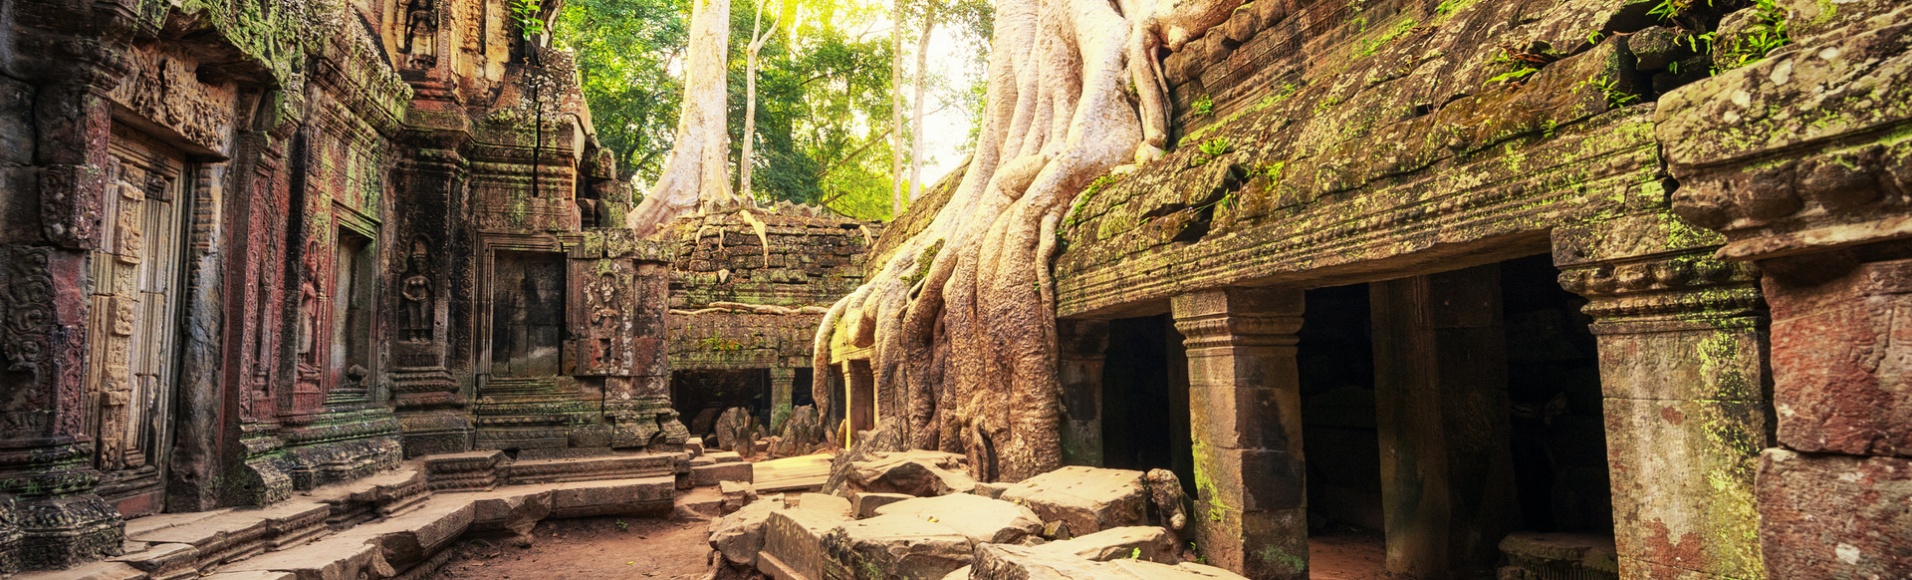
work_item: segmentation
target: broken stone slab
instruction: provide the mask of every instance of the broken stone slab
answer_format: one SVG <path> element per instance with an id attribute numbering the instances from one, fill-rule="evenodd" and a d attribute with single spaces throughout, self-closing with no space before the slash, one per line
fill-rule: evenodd
<path id="1" fill-rule="evenodd" d="M 147 580 L 148 574 L 124 562 L 108 561 L 99 561 L 63 570 L 35 571 L 12 576 L 13 580 Z"/>
<path id="2" fill-rule="evenodd" d="M 738 452 L 732 451 L 719 451 L 717 452 L 707 452 L 699 457 L 710 459 L 708 464 L 734 463 L 744 461 L 743 457 Z"/>
<path id="3" fill-rule="evenodd" d="M 1156 562 L 1172 564 L 1178 561 L 1178 546 L 1169 530 L 1154 526 L 1125 526 L 1108 529 L 1070 539 L 1051 542 L 1038 547 L 1043 550 L 1068 554 L 1094 561 L 1105 561 L 1134 558 Z"/>
<path id="4" fill-rule="evenodd" d="M 720 481 L 718 485 L 719 502 L 718 507 L 720 514 L 728 514 L 758 499 L 758 492 L 751 483 L 738 481 Z"/>
<path id="5" fill-rule="evenodd" d="M 452 496 L 434 498 L 418 510 L 349 530 L 341 535 L 363 535 L 380 548 L 385 561 L 399 568 L 407 568 L 423 561 L 455 541 L 469 529 L 475 518 L 475 505 L 467 498 Z"/>
<path id="6" fill-rule="evenodd" d="M 733 462 L 708 465 L 692 465 L 691 470 L 691 479 L 696 486 L 713 486 L 725 481 L 750 482 L 754 480 L 754 469 L 753 464 L 744 462 Z"/>
<path id="7" fill-rule="evenodd" d="M 968 492 L 993 499 L 1000 499 L 1003 492 L 1006 491 L 1011 484 L 996 482 L 979 482 Z"/>
<path id="8" fill-rule="evenodd" d="M 153 577 L 165 578 L 196 573 L 198 550 L 189 544 L 177 543 L 166 543 L 152 545 L 143 550 L 107 559 L 111 561 L 125 563 Z"/>
<path id="9" fill-rule="evenodd" d="M 716 420 L 714 428 L 719 448 L 737 452 L 747 457 L 754 455 L 754 442 L 758 435 L 753 416 L 743 407 L 731 407 L 723 412 Z"/>
<path id="10" fill-rule="evenodd" d="M 551 516 L 563 518 L 612 515 L 652 516 L 668 514 L 674 506 L 675 486 L 672 476 L 636 479 L 578 482 L 556 485 L 551 491 Z"/>
<path id="11" fill-rule="evenodd" d="M 906 494 L 874 492 L 862 492 L 856 494 L 853 503 L 857 518 L 867 518 L 876 515 L 876 510 L 883 506 L 917 497 Z"/>
<path id="12" fill-rule="evenodd" d="M 772 510 L 764 525 L 764 545 L 758 556 L 758 569 L 774 578 L 818 580 L 829 577 L 840 577 L 847 574 L 827 557 L 823 547 L 823 536 L 849 520 L 847 513 L 839 514 L 830 509 L 803 509 L 798 505 L 796 509 Z M 826 569 L 835 576 L 825 576 Z M 816 505 L 828 505 L 818 501 Z"/>
<path id="13" fill-rule="evenodd" d="M 907 499 L 876 508 L 877 517 L 870 520 L 886 518 L 913 518 L 946 526 L 967 538 L 973 543 L 1014 543 L 1039 532 L 1042 524 L 1035 512 L 1023 506 L 970 494 L 953 494 L 941 496 Z"/>
<path id="14" fill-rule="evenodd" d="M 698 457 L 703 455 L 705 450 L 702 437 L 690 437 L 685 444 L 685 450 L 689 453 L 691 457 Z"/>
<path id="15" fill-rule="evenodd" d="M 257 571 L 247 571 L 245 572 L 216 572 L 209 575 L 199 576 L 199 580 L 297 580 L 297 575 L 289 572 Z"/>
<path id="16" fill-rule="evenodd" d="M 1042 580 L 1065 579 L 1102 580 L 1205 580 L 1240 579 L 1244 577 L 1215 567 L 1189 563 L 1172 565 L 1138 559 L 1118 559 L 1107 561 L 1094 561 L 1063 553 L 1045 550 L 1049 546 L 1035 547 L 995 544 L 983 544 L 976 547 L 970 578 L 993 580 Z"/>
<path id="17" fill-rule="evenodd" d="M 718 552 L 728 564 L 738 567 L 755 567 L 764 544 L 766 524 L 773 512 L 785 508 L 781 497 L 761 499 L 747 504 L 734 511 L 715 520 L 710 524 L 708 541 L 712 548 Z"/>
<path id="18" fill-rule="evenodd" d="M 1141 471 L 1076 466 L 1069 466 L 1033 477 L 1011 486 L 1002 493 L 1001 499 L 1028 506 L 1046 522 L 1063 522 L 1070 534 L 1083 535 L 1114 527 L 1142 525 L 1145 521 L 1146 493 Z"/>
<path id="19" fill-rule="evenodd" d="M 976 481 L 966 473 L 966 459 L 960 455 L 935 451 L 913 450 L 900 452 L 876 453 L 872 459 L 853 463 L 849 475 L 849 483 L 857 490 L 873 492 L 898 493 L 921 497 L 967 492 L 976 486 Z"/>
<path id="20" fill-rule="evenodd" d="M 293 574 L 297 580 L 356 580 L 362 578 L 386 578 L 394 575 L 395 571 L 383 558 L 381 549 L 361 535 L 341 535 L 331 537 L 293 549 L 269 553 L 229 564 L 221 569 L 228 572 L 280 572 Z"/>
<path id="21" fill-rule="evenodd" d="M 834 495 L 818 493 L 803 493 L 784 497 L 787 504 L 792 509 L 811 510 L 837 517 L 847 519 L 852 518 L 854 513 L 851 503 L 847 499 Z"/>
<path id="22" fill-rule="evenodd" d="M 537 489 L 527 490 L 508 490 L 482 493 L 473 498 L 473 518 L 471 529 L 477 531 L 508 531 L 519 537 L 527 537 L 538 522 L 551 514 L 551 499 L 550 486 L 541 486 Z"/>
<path id="23" fill-rule="evenodd" d="M 903 579 L 918 580 L 938 580 L 954 570 L 969 564 L 975 540 L 949 525 L 912 514 L 896 514 L 845 522 L 821 538 L 823 551 L 852 577 L 861 580 Z M 976 497 L 966 495 L 948 497 Z"/>

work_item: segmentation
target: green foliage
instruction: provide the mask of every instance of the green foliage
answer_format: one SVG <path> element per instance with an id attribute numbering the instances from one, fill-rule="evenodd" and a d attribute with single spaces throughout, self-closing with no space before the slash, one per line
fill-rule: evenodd
<path id="1" fill-rule="evenodd" d="M 1212 114 L 1214 106 L 1212 98 L 1207 95 L 1202 95 L 1193 100 L 1190 104 L 1190 112 L 1197 116 L 1207 116 Z"/>
<path id="2" fill-rule="evenodd" d="M 1727 67 L 1734 68 L 1762 60 L 1771 52 L 1790 43 L 1789 27 L 1788 22 L 1789 14 L 1786 9 L 1777 5 L 1775 0 L 1754 0 L 1755 22 L 1744 34 L 1735 39 L 1734 52 L 1738 59 Z"/>
<path id="3" fill-rule="evenodd" d="M 1199 152 L 1210 157 L 1216 157 L 1227 153 L 1232 150 L 1232 144 L 1228 137 L 1222 136 L 1218 136 L 1202 143 L 1198 147 Z"/>
<path id="4" fill-rule="evenodd" d="M 1266 164 L 1258 168 L 1256 173 L 1266 177 L 1272 183 L 1277 183 L 1281 180 L 1285 173 L 1285 161 L 1278 161 Z"/>
<path id="5" fill-rule="evenodd" d="M 673 142 L 681 96 L 681 79 L 670 70 L 681 65 L 688 39 L 688 0 L 567 0 L 559 17 L 558 43 L 575 53 L 581 88 L 590 106 L 600 142 L 617 156 L 619 170 L 647 182 L 654 180 Z"/>
<path id="6" fill-rule="evenodd" d="M 1077 195 L 1063 221 L 1064 225 L 1071 227 L 1079 224 L 1080 213 L 1095 195 L 1115 184 L 1116 180 L 1113 176 L 1105 174 L 1096 178 Z"/>
<path id="7" fill-rule="evenodd" d="M 1619 88 L 1617 79 L 1604 75 L 1587 81 L 1589 85 L 1601 91 L 1610 108 L 1621 108 L 1639 102 L 1640 96 Z"/>
<path id="8" fill-rule="evenodd" d="M 1444 0 L 1434 8 L 1437 15 L 1443 17 L 1448 16 L 1473 3 L 1478 0 Z"/>
<path id="9" fill-rule="evenodd" d="M 1354 54 L 1355 58 L 1364 58 L 1376 54 L 1380 48 L 1389 44 L 1409 33 L 1419 23 L 1411 17 L 1398 22 L 1385 34 L 1378 38 L 1361 40 L 1357 43 L 1356 50 Z"/>
<path id="10" fill-rule="evenodd" d="M 1490 78 L 1487 82 L 1488 85 L 1499 84 L 1509 84 L 1523 82 L 1528 78 L 1539 71 L 1539 67 L 1534 63 L 1526 59 L 1521 58 L 1510 50 L 1504 49 L 1491 60 L 1490 64 L 1500 65 L 1508 67 L 1507 71 Z"/>
<path id="11" fill-rule="evenodd" d="M 539 16 L 541 5 L 541 0 L 508 0 L 512 19 L 519 24 L 521 32 L 524 38 L 528 39 L 547 33 L 545 22 Z"/>

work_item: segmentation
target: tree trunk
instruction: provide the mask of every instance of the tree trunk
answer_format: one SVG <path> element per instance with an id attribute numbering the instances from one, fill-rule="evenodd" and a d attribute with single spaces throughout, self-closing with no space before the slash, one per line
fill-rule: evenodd
<path id="1" fill-rule="evenodd" d="M 926 2 L 923 27 L 917 48 L 916 61 L 916 76 L 914 83 L 913 112 L 911 130 L 913 143 L 911 147 L 909 181 L 910 191 L 909 200 L 913 202 L 920 197 L 922 191 L 921 172 L 923 161 L 925 110 L 925 91 L 927 82 L 926 59 L 928 45 L 935 27 L 937 18 L 936 7 L 933 2 Z"/>
<path id="2" fill-rule="evenodd" d="M 816 337 L 817 374 L 827 377 L 831 338 L 842 328 L 845 343 L 870 350 L 878 393 L 900 393 L 905 400 L 903 416 L 895 420 L 911 445 L 967 453 L 974 474 L 986 480 L 1016 481 L 1061 466 L 1054 294 L 1049 276 L 1057 225 L 1083 187 L 1133 157 L 1142 141 L 1140 119 L 1123 92 L 1130 76 L 1128 40 L 1133 26 L 1106 0 L 1002 0 L 997 6 L 986 102 L 976 149 L 958 187 L 935 217 L 861 287 L 832 307 Z M 817 401 L 828 402 L 827 381 L 818 381 Z M 1124 12 L 1139 19 L 1149 12 L 1125 8 Z"/>
<path id="3" fill-rule="evenodd" d="M 627 217 L 627 224 L 641 236 L 649 236 L 670 220 L 688 213 L 699 206 L 736 201 L 729 188 L 726 122 L 726 72 L 730 0 L 693 0 L 683 98 L 674 146 L 649 194 Z"/>
<path id="4" fill-rule="evenodd" d="M 774 33 L 777 20 L 772 21 L 772 30 L 763 31 L 763 0 L 759 0 L 757 4 L 750 43 L 747 48 L 747 85 L 746 110 L 739 163 L 739 198 L 752 199 L 751 173 L 754 157 L 755 114 L 757 101 L 756 91 L 759 56 L 761 49 L 770 36 Z"/>
<path id="5" fill-rule="evenodd" d="M 892 155 L 892 219 L 900 217 L 903 211 L 903 192 L 904 147 L 902 126 L 904 126 L 902 88 L 902 53 L 903 1 L 897 0 L 893 3 L 892 56 L 891 85 L 892 127 L 891 137 Z"/>

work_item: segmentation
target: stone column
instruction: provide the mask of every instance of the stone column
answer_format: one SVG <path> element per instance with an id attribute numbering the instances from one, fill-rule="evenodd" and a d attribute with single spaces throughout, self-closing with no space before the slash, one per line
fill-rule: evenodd
<path id="1" fill-rule="evenodd" d="M 1563 287 L 1591 300 L 1583 310 L 1592 317 L 1599 350 L 1607 444 L 1621 577 L 1630 578 L 1760 578 L 1761 558 L 1757 533 L 1760 515 L 1754 495 L 1754 475 L 1760 450 L 1769 445 L 1765 387 L 1769 382 L 1765 360 L 1768 323 L 1750 265 L 1722 262 L 1712 257 L 1719 237 L 1665 213 L 1648 213 L 1554 231 L 1554 257 Z"/>
<path id="2" fill-rule="evenodd" d="M 447 359 L 461 344 L 454 329 L 462 328 L 452 320 L 454 280 L 466 265 L 444 257 L 460 255 L 459 224 L 452 223 L 467 176 L 466 160 L 454 149 L 421 149 L 416 156 L 399 163 L 397 195 L 396 236 L 387 258 L 384 304 L 394 330 L 387 333 L 394 365 L 389 377 L 406 457 L 467 451 L 471 446 L 473 428 L 465 397 Z M 454 128 L 430 133 L 454 146 L 467 136 Z"/>
<path id="3" fill-rule="evenodd" d="M 1176 327 L 1185 337 L 1190 387 L 1189 401 L 1197 493 L 1194 528 L 1201 550 L 1210 563 L 1256 579 L 1300 579 L 1308 577 L 1305 476 L 1296 345 L 1304 304 L 1301 290 L 1221 288 L 1176 296 L 1170 301 Z"/>
<path id="4" fill-rule="evenodd" d="M 1518 515 L 1510 449 L 1506 358 L 1498 264 L 1371 284 L 1371 292 L 1378 436 L 1380 447 L 1388 571 L 1431 580 L 1491 575 L 1499 556 L 1498 542 L 1517 525 Z"/>
<path id="5" fill-rule="evenodd" d="M 1099 466 L 1104 465 L 1101 411 L 1103 393 L 1102 372 L 1109 340 L 1109 325 L 1106 320 L 1057 320 L 1059 355 L 1058 375 L 1062 390 L 1064 421 L 1061 435 L 1064 464 Z"/>
<path id="6" fill-rule="evenodd" d="M 793 391 L 795 379 L 795 369 L 783 366 L 774 366 L 769 369 L 772 406 L 772 425 L 768 426 L 775 430 L 781 430 L 782 422 L 788 419 L 793 409 Z M 778 435 L 778 432 L 773 432 L 768 435 Z"/>
<path id="7" fill-rule="evenodd" d="M 874 429 L 881 418 L 877 416 L 878 405 L 875 396 L 874 377 L 869 359 L 853 359 L 843 362 L 842 367 L 844 383 L 845 416 L 847 421 L 846 438 L 852 443 L 858 442 L 858 431 Z"/>

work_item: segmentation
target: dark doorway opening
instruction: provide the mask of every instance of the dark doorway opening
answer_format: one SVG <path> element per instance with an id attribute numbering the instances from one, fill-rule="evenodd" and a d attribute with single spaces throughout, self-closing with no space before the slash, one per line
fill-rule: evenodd
<path id="1" fill-rule="evenodd" d="M 1304 455 L 1307 469 L 1307 499 L 1312 569 L 1353 578 L 1386 573 L 1380 446 L 1377 431 L 1372 326 L 1367 284 L 1312 289 L 1306 292 L 1303 324 L 1298 334 L 1297 363 L 1302 405 Z"/>
<path id="2" fill-rule="evenodd" d="M 691 419 L 692 436 L 710 436 L 716 417 L 731 407 L 743 407 L 761 424 L 767 424 L 771 398 L 769 369 L 748 369 L 744 370 L 685 370 L 672 372 L 671 390 L 673 405 L 680 415 Z"/>
<path id="3" fill-rule="evenodd" d="M 1119 319 L 1110 322 L 1108 346 L 1102 372 L 1102 417 L 1103 459 L 1106 467 L 1141 470 L 1166 467 L 1175 473 L 1191 496 L 1195 494 L 1188 403 L 1188 379 L 1182 335 L 1174 329 L 1172 316 L 1164 315 Z"/>
<path id="4" fill-rule="evenodd" d="M 793 407 L 810 406 L 815 406 L 814 391 L 814 370 L 809 368 L 799 368 L 794 370 L 791 398 Z"/>
<path id="5" fill-rule="evenodd" d="M 1502 548 L 1523 551 L 1521 546 L 1534 545 L 1544 554 L 1546 545 L 1560 543 L 1604 543 L 1610 549 L 1613 531 L 1611 487 L 1608 475 L 1602 393 L 1596 340 L 1589 329 L 1592 319 L 1580 311 L 1587 300 L 1562 289 L 1550 256 L 1542 255 L 1503 262 L 1501 270 L 1508 367 L 1507 375 L 1512 463 L 1519 502 L 1521 541 L 1504 543 Z M 1507 553 L 1514 564 L 1532 560 L 1532 554 Z"/>

